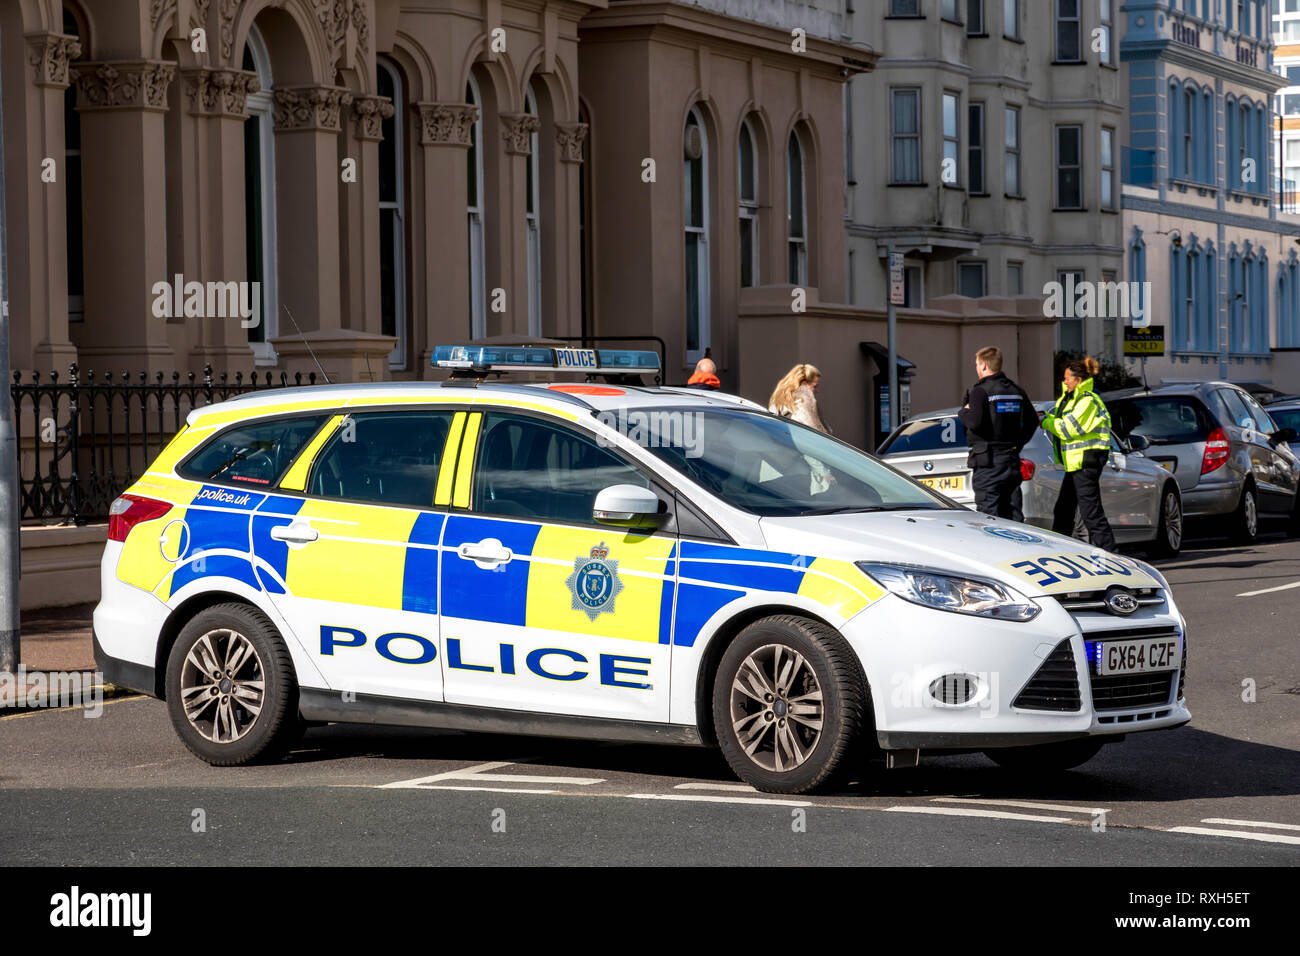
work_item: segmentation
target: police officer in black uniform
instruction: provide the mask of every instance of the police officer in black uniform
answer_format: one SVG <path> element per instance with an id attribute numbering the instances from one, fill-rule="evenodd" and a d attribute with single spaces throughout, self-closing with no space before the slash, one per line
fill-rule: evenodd
<path id="1" fill-rule="evenodd" d="M 988 515 L 1021 520 L 1023 516 L 1012 500 L 1021 483 L 1020 451 L 1033 436 L 1038 426 L 1038 416 L 1027 393 L 1002 372 L 1003 356 L 999 348 L 987 347 L 976 353 L 976 370 L 979 380 L 968 392 L 959 416 L 966 429 L 970 452 L 967 465 L 973 469 L 972 480 L 977 510 Z"/>

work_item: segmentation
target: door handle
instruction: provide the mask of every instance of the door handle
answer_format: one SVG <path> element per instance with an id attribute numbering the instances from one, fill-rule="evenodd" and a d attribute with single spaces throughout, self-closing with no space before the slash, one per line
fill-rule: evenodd
<path id="1" fill-rule="evenodd" d="M 498 539 L 487 539 L 481 542 L 463 543 L 457 547 L 457 553 L 463 559 L 473 561 L 481 567 L 486 568 L 509 562 L 513 557 L 512 549 L 504 547 Z"/>
<path id="2" fill-rule="evenodd" d="M 319 533 L 308 524 L 304 522 L 294 522 L 288 525 L 271 528 L 270 537 L 275 540 L 300 545 L 316 541 L 319 537 Z"/>

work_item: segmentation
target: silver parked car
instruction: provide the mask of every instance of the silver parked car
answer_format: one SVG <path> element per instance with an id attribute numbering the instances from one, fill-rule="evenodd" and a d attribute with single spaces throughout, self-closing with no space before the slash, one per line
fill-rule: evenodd
<path id="1" fill-rule="evenodd" d="M 1146 456 L 1167 469 L 1179 483 L 1186 519 L 1215 518 L 1233 539 L 1247 544 L 1257 539 L 1261 518 L 1285 518 L 1292 533 L 1297 530 L 1297 489 L 1300 484 L 1300 462 L 1287 443 L 1297 438 L 1297 430 L 1279 425 L 1247 391 L 1226 381 L 1169 386 L 1119 397 L 1106 397 L 1114 431 L 1121 435 L 1142 436 L 1150 443 Z"/>
<path id="2" fill-rule="evenodd" d="M 1183 507 L 1179 486 L 1166 469 L 1144 456 L 1145 440 L 1138 437 L 1131 446 L 1113 437 L 1110 458 L 1101 480 L 1102 504 L 1118 543 L 1137 545 L 1158 556 L 1173 556 L 1181 549 L 1183 533 Z M 954 408 L 913 417 L 896 429 L 875 453 L 892 466 L 969 508 L 975 508 L 965 429 Z M 1022 451 L 1021 460 L 1033 463 L 1033 476 L 1022 484 L 1024 522 L 1050 530 L 1065 468 L 1054 460 L 1049 436 L 1040 429 Z M 1035 403 L 1040 413 L 1052 407 L 1050 403 Z M 1076 521 L 1076 535 L 1086 537 L 1081 522 Z"/>

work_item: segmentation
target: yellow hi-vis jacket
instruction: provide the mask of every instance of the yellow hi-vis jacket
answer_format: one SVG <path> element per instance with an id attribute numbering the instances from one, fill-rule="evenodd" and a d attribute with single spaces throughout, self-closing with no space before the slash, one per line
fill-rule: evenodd
<path id="1" fill-rule="evenodd" d="M 1088 377 L 1071 392 L 1063 389 L 1054 409 L 1041 422 L 1042 427 L 1054 437 L 1054 456 L 1056 461 L 1064 465 L 1067 472 L 1077 471 L 1082 467 L 1084 453 L 1088 451 L 1110 452 L 1111 419 L 1104 403 L 1093 389 L 1094 380 Z"/>

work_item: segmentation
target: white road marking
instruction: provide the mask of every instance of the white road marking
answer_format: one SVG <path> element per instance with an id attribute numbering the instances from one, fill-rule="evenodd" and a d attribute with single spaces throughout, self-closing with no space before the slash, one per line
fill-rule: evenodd
<path id="1" fill-rule="evenodd" d="M 805 801 L 797 801 L 772 798 L 739 797 L 708 795 L 635 793 L 627 795 L 633 799 L 660 800 L 694 802 L 745 804 L 778 805 L 796 807 L 812 807 L 812 803 Z"/>
<path id="2" fill-rule="evenodd" d="M 1234 819 L 1216 818 L 1207 818 L 1200 822 L 1207 824 L 1236 825 L 1236 826 L 1257 827 L 1300 831 L 1300 825 Z"/>
<path id="3" fill-rule="evenodd" d="M 674 789 L 683 790 L 716 790 L 755 793 L 759 792 L 754 788 L 745 784 L 721 783 L 683 783 L 675 786 Z"/>
<path id="4" fill-rule="evenodd" d="M 922 806 L 893 806 L 884 808 L 884 812 L 896 812 L 943 815 L 983 817 L 1001 819 L 1054 823 L 1073 823 L 1071 819 L 1066 817 L 1023 814 L 992 810 L 981 810 L 965 808 Z"/>
<path id="5" fill-rule="evenodd" d="M 936 802 L 967 803 L 981 806 L 986 805 L 1006 806 L 1030 809 L 1050 810 L 1071 813 L 1079 813 L 1089 815 L 1094 815 L 1098 813 L 1109 813 L 1110 811 L 1104 808 L 1076 807 L 1039 803 L 997 799 L 964 798 L 948 797 L 937 797 L 931 799 Z"/>
<path id="6" fill-rule="evenodd" d="M 1249 597 L 1277 592 L 1291 589 L 1300 588 L 1300 581 L 1289 584 L 1252 591 L 1240 593 L 1235 596 L 1240 597 Z"/>
<path id="7" fill-rule="evenodd" d="M 105 707 L 119 703 L 149 699 L 147 695 L 141 694 L 133 694 L 131 695 L 105 700 L 98 704 L 83 704 L 55 707 L 43 707 L 4 716 L 0 716 L 0 721 L 24 719 L 47 714 L 73 710 L 83 710 L 98 706 Z"/>
<path id="8" fill-rule="evenodd" d="M 462 780 L 474 782 L 496 782 L 571 785 L 588 786 L 605 782 L 602 778 L 564 777 L 515 774 L 499 774 L 490 772 L 514 765 L 518 761 L 503 761 L 486 763 L 419 778 L 415 778 L 381 785 L 379 789 L 395 789 L 428 788 L 430 784 L 446 780 Z"/>
<path id="9" fill-rule="evenodd" d="M 1259 833 L 1247 831 L 1214 829 L 1206 827 L 1183 826 L 1170 828 L 1167 832 L 1217 836 L 1296 845 L 1300 845 L 1300 836 L 1287 836 L 1279 834 L 1273 834 Z"/>
<path id="10" fill-rule="evenodd" d="M 561 791 L 542 789 L 494 787 L 483 787 L 435 784 L 418 789 L 433 789 L 463 791 L 476 791 L 502 793 L 519 793 L 556 795 Z"/>

